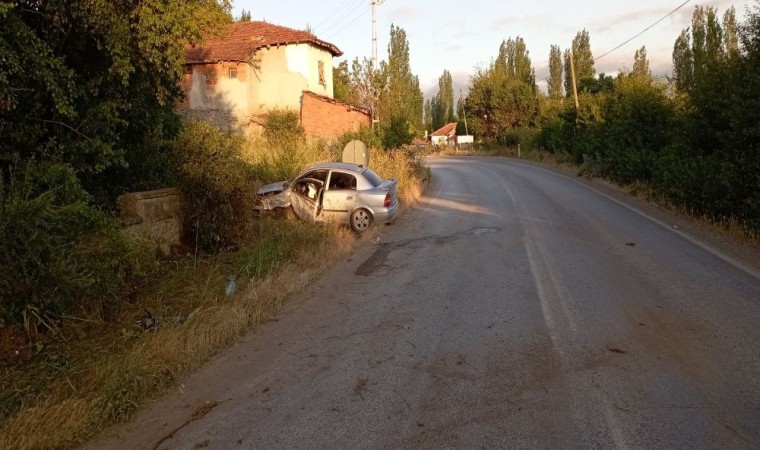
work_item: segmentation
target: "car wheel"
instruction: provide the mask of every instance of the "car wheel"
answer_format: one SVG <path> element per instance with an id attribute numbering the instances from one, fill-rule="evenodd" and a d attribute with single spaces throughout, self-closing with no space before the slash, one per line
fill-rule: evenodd
<path id="1" fill-rule="evenodd" d="M 373 218 L 371 214 L 368 210 L 364 209 L 357 209 L 351 214 L 350 221 L 351 226 L 356 232 L 361 233 L 369 229 L 373 222 Z"/>

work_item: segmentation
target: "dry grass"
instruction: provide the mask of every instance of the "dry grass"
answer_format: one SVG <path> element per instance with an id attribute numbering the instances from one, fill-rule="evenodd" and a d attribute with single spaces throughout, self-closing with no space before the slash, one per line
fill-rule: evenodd
<path id="1" fill-rule="evenodd" d="M 209 359 L 216 351 L 230 344 L 255 325 L 269 320 L 288 297 L 300 291 L 323 270 L 325 260 L 338 260 L 353 247 L 357 237 L 347 229 L 321 227 L 288 221 L 285 226 L 295 228 L 289 236 L 297 241 L 300 228 L 318 228 L 319 239 L 295 244 L 297 256 L 267 277 L 242 283 L 246 287 L 237 295 L 228 298 L 222 294 L 209 295 L 205 286 L 212 285 L 215 292 L 222 292 L 224 277 L 221 262 L 198 269 L 193 273 L 205 287 L 196 290 L 196 297 L 183 305 L 170 301 L 159 306 L 155 298 L 153 304 L 166 310 L 191 305 L 196 305 L 183 323 L 165 323 L 154 333 L 143 333 L 133 339 L 130 344 L 110 352 L 103 352 L 79 373 L 70 373 L 54 382 L 44 394 L 38 396 L 3 423 L 0 433 L 0 448 L 31 449 L 70 447 L 79 444 L 107 424 L 125 420 L 147 399 L 175 384 L 185 375 Z M 175 290 L 164 285 L 165 292 Z M 170 285 L 181 280 L 169 280 Z"/>
<path id="2" fill-rule="evenodd" d="M 360 238 L 348 229 L 270 219 L 253 222 L 249 240 L 236 252 L 201 258 L 167 262 L 163 279 L 125 310 L 117 322 L 105 323 L 80 318 L 64 321 L 61 325 L 71 337 L 65 341 L 52 341 L 26 365 L 2 369 L 0 380 L 0 448 L 27 449 L 68 448 L 78 446 L 108 425 L 127 420 L 146 401 L 159 395 L 252 328 L 271 319 L 287 298 L 300 291 L 325 269 L 324 261 L 339 260 L 355 246 L 357 239 L 374 240 L 379 231 L 373 230 Z M 312 162 L 336 159 L 336 150 L 320 142 L 271 148 L 263 140 L 248 140 L 244 155 L 265 181 L 288 178 Z M 391 152 L 373 151 L 371 165 L 381 176 L 399 178 L 399 196 L 407 203 L 413 203 L 420 194 L 423 180 L 429 173 L 420 160 L 402 151 Z M 144 332 L 134 324 L 146 308 L 161 320 L 155 332 Z M 230 275 L 236 276 L 237 292 L 229 297 L 223 291 Z"/>

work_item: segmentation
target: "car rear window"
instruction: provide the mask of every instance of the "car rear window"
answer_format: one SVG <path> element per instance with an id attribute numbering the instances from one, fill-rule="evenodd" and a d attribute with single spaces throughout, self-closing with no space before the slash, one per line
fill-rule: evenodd
<path id="1" fill-rule="evenodd" d="M 384 181 L 383 179 L 370 169 L 368 167 L 363 173 L 364 177 L 375 187 L 377 187 L 381 185 Z"/>

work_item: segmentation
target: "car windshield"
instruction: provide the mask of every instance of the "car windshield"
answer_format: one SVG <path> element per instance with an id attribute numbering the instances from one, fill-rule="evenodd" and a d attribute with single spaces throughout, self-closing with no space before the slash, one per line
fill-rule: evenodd
<path id="1" fill-rule="evenodd" d="M 370 169 L 368 167 L 363 173 L 364 176 L 367 181 L 369 181 L 372 186 L 377 187 L 381 185 L 384 181 L 383 179 Z"/>

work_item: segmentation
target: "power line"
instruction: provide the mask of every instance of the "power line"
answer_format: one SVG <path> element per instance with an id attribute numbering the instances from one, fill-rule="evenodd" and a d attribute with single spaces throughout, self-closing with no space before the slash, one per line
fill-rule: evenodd
<path id="1" fill-rule="evenodd" d="M 608 55 L 619 49 L 629 43 L 660 23 L 664 20 L 672 15 L 683 7 L 692 0 L 686 0 L 681 4 L 673 10 L 658 20 L 654 23 L 647 27 L 637 34 L 629 39 L 605 53 L 598 57 L 594 58 L 594 62 L 598 61 Z M 546 77 L 542 78 L 537 78 L 537 80 L 548 80 L 551 75 L 547 75 Z"/>
<path id="2" fill-rule="evenodd" d="M 594 58 L 594 61 L 598 61 L 606 56 L 622 47 L 640 36 L 664 20 L 669 17 L 691 1 L 692 0 L 687 0 L 680 5 L 669 13 L 657 21 L 634 36 L 611 50 L 596 58 Z"/>
<path id="3" fill-rule="evenodd" d="M 339 34 L 346 29 L 352 25 L 365 15 L 371 8 L 372 7 L 368 7 L 364 10 L 357 16 L 343 27 L 329 35 L 326 39 L 329 39 Z"/>
<path id="4" fill-rule="evenodd" d="M 344 24 L 346 20 L 350 20 L 353 14 L 362 6 L 363 2 L 359 2 L 357 1 L 352 8 L 346 8 L 343 14 L 339 15 L 340 17 L 336 19 L 333 23 L 329 25 L 319 32 L 323 34 L 330 30 L 331 30 Z"/>
<path id="5" fill-rule="evenodd" d="M 327 22 L 332 18 L 333 14 L 337 12 L 343 7 L 347 5 L 350 1 L 351 0 L 344 0 L 333 9 L 330 13 L 328 13 L 324 19 L 316 25 L 314 27 L 315 30 Z"/>

